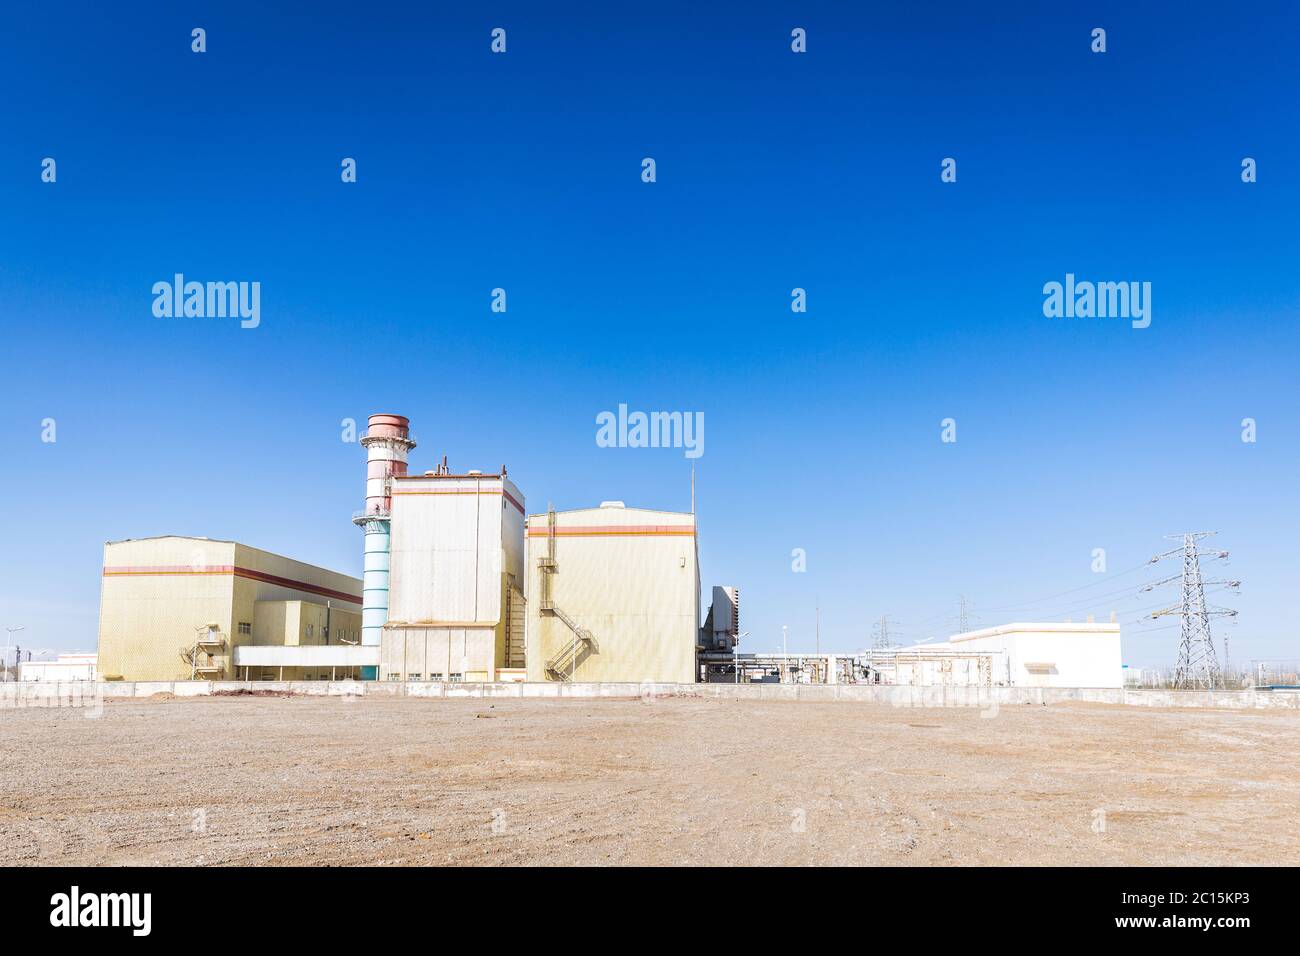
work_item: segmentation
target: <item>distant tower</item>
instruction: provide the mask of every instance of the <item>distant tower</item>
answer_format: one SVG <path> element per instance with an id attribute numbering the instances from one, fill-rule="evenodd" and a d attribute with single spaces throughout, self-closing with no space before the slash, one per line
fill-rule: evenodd
<path id="1" fill-rule="evenodd" d="M 1201 551 L 1196 544 L 1200 539 L 1211 536 L 1217 532 L 1197 532 L 1165 537 L 1183 541 L 1181 546 L 1154 557 L 1147 563 L 1154 563 L 1171 556 L 1182 555 L 1182 569 L 1180 573 L 1145 586 L 1143 592 L 1176 581 L 1181 584 L 1181 600 L 1178 604 L 1152 613 L 1152 618 L 1178 614 L 1181 624 L 1181 637 L 1178 661 L 1175 669 L 1174 686 L 1178 688 L 1214 688 L 1224 686 L 1210 629 L 1209 618 L 1221 616 L 1236 616 L 1236 610 L 1206 605 L 1204 587 L 1208 584 L 1238 588 L 1240 581 L 1202 578 L 1200 558 L 1220 559 L 1228 557 L 1228 551 Z"/>
<path id="2" fill-rule="evenodd" d="M 969 612 L 969 603 L 965 595 L 959 595 L 959 610 L 958 633 L 966 633 L 970 630 L 971 622 L 971 616 Z"/>
<path id="3" fill-rule="evenodd" d="M 388 618 L 389 597 L 391 478 L 406 475 L 408 453 L 416 444 L 409 436 L 409 419 L 399 415 L 376 414 L 369 417 L 367 435 L 359 441 L 367 453 L 366 508 L 354 516 L 353 522 L 364 529 L 364 547 L 363 600 L 361 642 L 363 646 L 378 647 L 381 643 L 382 629 Z M 362 679 L 378 679 L 377 666 L 362 667 Z"/>
<path id="4" fill-rule="evenodd" d="M 881 619 L 875 627 L 875 633 L 872 650 L 885 650 L 897 646 L 891 638 L 889 631 L 889 620 L 888 615 L 882 615 Z"/>

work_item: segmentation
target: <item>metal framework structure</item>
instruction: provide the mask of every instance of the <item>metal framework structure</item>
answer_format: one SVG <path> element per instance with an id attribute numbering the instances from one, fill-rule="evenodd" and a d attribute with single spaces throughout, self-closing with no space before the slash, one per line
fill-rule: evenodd
<path id="1" fill-rule="evenodd" d="M 191 681 L 201 676 L 206 677 L 220 676 L 224 668 L 216 658 L 225 651 L 225 641 L 214 624 L 195 626 L 196 636 L 194 644 L 180 648 L 180 657 L 191 666 Z"/>
<path id="2" fill-rule="evenodd" d="M 970 607 L 967 597 L 963 594 L 959 596 L 959 610 L 958 633 L 968 633 L 971 629 L 971 622 L 972 616 L 969 609 Z"/>
<path id="3" fill-rule="evenodd" d="M 889 631 L 889 619 L 888 615 L 882 615 L 879 622 L 875 625 L 874 632 L 874 638 L 872 646 L 872 650 L 883 650 L 899 646 L 896 642 L 892 640 Z"/>
<path id="4" fill-rule="evenodd" d="M 1182 556 L 1182 572 L 1142 587 L 1143 592 L 1174 582 L 1181 582 L 1181 602 L 1151 613 L 1151 619 L 1178 614 L 1181 621 L 1181 635 L 1178 661 L 1175 669 L 1173 687 L 1186 689 L 1223 687 L 1223 679 L 1213 641 L 1209 622 L 1212 617 L 1231 617 L 1237 614 L 1236 610 L 1206 604 L 1204 585 L 1223 585 L 1236 589 L 1241 581 L 1203 578 L 1200 566 L 1201 559 L 1227 559 L 1228 551 L 1200 550 L 1196 542 L 1218 533 L 1205 531 L 1164 536 L 1182 542 L 1180 546 L 1150 558 L 1149 565 L 1178 554 Z"/>

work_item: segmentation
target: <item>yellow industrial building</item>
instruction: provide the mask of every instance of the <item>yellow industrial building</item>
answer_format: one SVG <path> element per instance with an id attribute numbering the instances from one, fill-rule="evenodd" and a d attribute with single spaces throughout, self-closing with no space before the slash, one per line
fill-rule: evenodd
<path id="1" fill-rule="evenodd" d="M 694 514 L 624 507 L 623 502 L 611 501 L 594 508 L 530 515 L 527 524 L 528 609 L 525 653 L 528 681 L 696 682 L 696 643 L 700 633 L 698 557 Z"/>
<path id="2" fill-rule="evenodd" d="M 234 542 L 183 536 L 163 536 L 106 543 L 104 553 L 99 630 L 99 675 L 107 680 L 168 681 L 197 678 L 313 680 L 360 676 L 361 580 Z"/>

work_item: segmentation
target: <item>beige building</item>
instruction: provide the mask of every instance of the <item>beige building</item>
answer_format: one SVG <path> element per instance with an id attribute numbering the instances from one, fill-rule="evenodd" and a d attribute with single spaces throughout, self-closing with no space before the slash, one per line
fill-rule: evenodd
<path id="1" fill-rule="evenodd" d="M 441 470 L 420 476 L 394 476 L 391 480 L 391 528 L 388 620 L 381 635 L 380 679 L 422 681 L 491 681 L 521 678 L 524 663 L 523 494 L 504 474 L 453 474 Z"/>
<path id="2" fill-rule="evenodd" d="M 178 535 L 106 543 L 101 593 L 98 669 L 101 679 L 142 681 L 191 679 L 324 679 L 359 675 L 361 580 L 234 542 Z"/>
<path id="3" fill-rule="evenodd" d="M 596 508 L 530 515 L 527 524 L 528 611 L 526 637 L 527 680 L 531 681 L 696 682 L 696 643 L 699 635 L 699 577 L 694 514 L 624 507 L 623 502 L 606 502 Z"/>

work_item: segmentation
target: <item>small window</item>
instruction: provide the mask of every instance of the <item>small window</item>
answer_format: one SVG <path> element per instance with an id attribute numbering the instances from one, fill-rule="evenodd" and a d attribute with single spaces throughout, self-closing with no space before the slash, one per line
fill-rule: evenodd
<path id="1" fill-rule="evenodd" d="M 238 622 L 238 634 L 245 635 L 251 634 L 251 623 L 247 622 Z"/>
<path id="2" fill-rule="evenodd" d="M 430 673 L 430 680 L 440 682 L 444 680 L 444 675 L 440 672 Z"/>
<path id="3" fill-rule="evenodd" d="M 395 672 L 390 672 L 387 676 L 387 681 L 399 681 L 401 678 L 400 674 Z"/>
<path id="4" fill-rule="evenodd" d="M 422 673 L 416 672 L 412 673 L 408 676 L 408 680 L 415 681 L 422 681 Z"/>
<path id="5" fill-rule="evenodd" d="M 454 672 L 449 674 L 449 678 L 450 682 L 463 682 L 463 673 L 458 673 Z"/>

